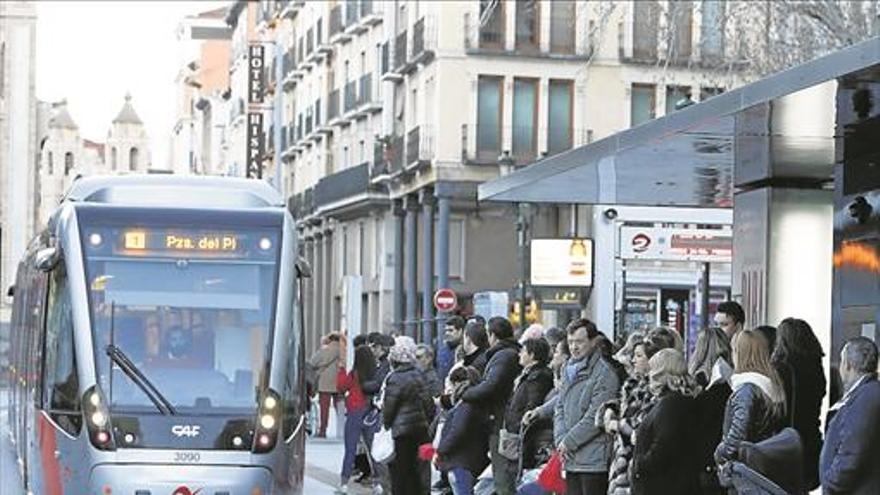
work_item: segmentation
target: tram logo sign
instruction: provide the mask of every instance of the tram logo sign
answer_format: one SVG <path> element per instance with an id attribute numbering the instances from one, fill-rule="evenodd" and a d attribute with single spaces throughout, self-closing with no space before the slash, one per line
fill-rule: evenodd
<path id="1" fill-rule="evenodd" d="M 198 495 L 201 491 L 201 489 L 196 489 L 195 491 L 191 491 L 188 487 L 184 486 L 179 486 L 181 487 L 176 488 L 172 494 L 173 495 Z"/>
<path id="2" fill-rule="evenodd" d="M 632 237 L 631 243 L 633 252 L 638 253 L 643 253 L 647 251 L 651 244 L 651 238 L 647 235 L 643 233 L 638 233 Z"/>
<path id="3" fill-rule="evenodd" d="M 174 425 L 171 429 L 172 433 L 179 438 L 186 436 L 187 437 L 192 438 L 198 436 L 200 433 L 200 425 Z"/>

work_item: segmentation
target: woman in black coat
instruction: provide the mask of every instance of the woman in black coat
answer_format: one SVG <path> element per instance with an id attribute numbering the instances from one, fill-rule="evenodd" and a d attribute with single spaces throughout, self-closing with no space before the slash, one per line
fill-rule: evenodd
<path id="1" fill-rule="evenodd" d="M 524 340 L 519 355 L 519 365 L 523 367 L 523 372 L 515 379 L 513 395 L 505 411 L 502 427 L 511 434 L 520 434 L 522 419 L 525 413 L 543 404 L 547 395 L 553 387 L 553 373 L 548 366 L 550 359 L 550 346 L 542 337 Z M 542 428 L 552 427 L 548 421 L 538 421 L 529 424 L 521 441 L 522 467 L 527 469 L 535 467 L 536 441 Z M 496 477 L 496 484 L 503 481 L 509 485 L 500 490 L 496 489 L 499 493 L 516 493 L 515 481 L 519 478 L 519 460 L 505 459 L 504 464 L 508 476 Z"/>
<path id="2" fill-rule="evenodd" d="M 788 317 L 780 323 L 777 332 L 776 347 L 772 355 L 772 363 L 782 379 L 786 395 L 787 423 L 799 432 L 803 446 L 803 468 L 805 487 L 811 490 L 819 486 L 819 456 L 822 446 L 819 418 L 822 400 L 826 392 L 826 381 L 822 366 L 823 352 L 820 343 L 809 325 L 803 320 Z"/>
<path id="3" fill-rule="evenodd" d="M 451 400 L 454 404 L 448 413 L 441 431 L 434 461 L 435 465 L 442 471 L 449 473 L 450 482 L 455 493 L 472 494 L 475 480 L 488 464 L 488 430 L 485 426 L 487 418 L 483 409 L 461 400 L 461 395 L 469 388 L 480 380 L 480 372 L 470 366 L 454 368 L 448 378 L 452 389 Z"/>
<path id="4" fill-rule="evenodd" d="M 416 345 L 410 337 L 398 337 L 389 354 L 392 370 L 387 377 L 382 405 L 383 423 L 384 427 L 391 430 L 394 441 L 394 458 L 390 464 L 393 494 L 429 494 L 430 488 L 426 482 L 429 478 L 429 465 L 419 460 L 418 449 L 420 445 L 429 442 L 428 427 L 433 418 L 435 407 L 430 392 L 421 372 L 414 366 Z"/>
<path id="5" fill-rule="evenodd" d="M 647 494 L 668 495 L 686 495 L 699 493 L 698 473 L 699 469 L 698 460 L 692 447 L 693 440 L 691 430 L 697 411 L 694 399 L 700 389 L 688 374 L 686 362 L 681 352 L 675 349 L 662 349 L 650 359 L 650 379 L 649 386 L 655 399 L 636 431 L 632 467 L 632 494 L 637 495 Z"/>

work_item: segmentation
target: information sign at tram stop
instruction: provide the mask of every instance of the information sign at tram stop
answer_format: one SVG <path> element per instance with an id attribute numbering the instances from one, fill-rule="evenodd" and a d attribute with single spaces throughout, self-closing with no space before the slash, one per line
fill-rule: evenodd
<path id="1" fill-rule="evenodd" d="M 434 305 L 437 310 L 441 312 L 449 312 L 454 310 L 457 306 L 457 296 L 453 290 L 446 288 L 441 288 L 436 291 L 433 298 Z"/>

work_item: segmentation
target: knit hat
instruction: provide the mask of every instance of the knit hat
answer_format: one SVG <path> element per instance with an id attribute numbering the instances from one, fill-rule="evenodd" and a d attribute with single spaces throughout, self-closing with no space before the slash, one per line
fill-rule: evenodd
<path id="1" fill-rule="evenodd" d="M 389 353 L 389 360 L 393 362 L 402 363 L 412 363 L 415 361 L 416 347 L 415 341 L 411 337 L 405 336 L 399 336 L 395 338 L 395 342 Z"/>

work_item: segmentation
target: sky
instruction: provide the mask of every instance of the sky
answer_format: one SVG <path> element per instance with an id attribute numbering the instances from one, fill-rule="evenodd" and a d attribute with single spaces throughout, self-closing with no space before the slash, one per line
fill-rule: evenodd
<path id="1" fill-rule="evenodd" d="M 175 102 L 174 78 L 182 65 L 181 46 L 176 37 L 176 28 L 185 16 L 229 5 L 231 1 L 119 1 L 79 2 L 51 0 L 39 0 L 37 4 L 37 59 L 36 92 L 39 99 L 52 102 L 67 98 L 69 112 L 79 127 L 81 137 L 103 143 L 112 121 L 122 107 L 126 93 L 132 93 L 132 102 L 150 137 L 153 168 L 169 168 L 168 159 L 169 135 L 174 124 Z"/>

